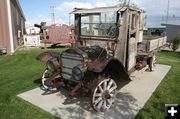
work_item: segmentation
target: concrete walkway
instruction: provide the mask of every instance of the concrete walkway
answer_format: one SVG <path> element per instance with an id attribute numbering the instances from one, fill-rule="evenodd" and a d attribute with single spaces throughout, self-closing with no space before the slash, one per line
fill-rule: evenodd
<path id="1" fill-rule="evenodd" d="M 122 88 L 118 91 L 117 98 L 113 106 L 107 112 L 103 113 L 98 113 L 93 110 L 90 105 L 90 100 L 91 99 L 82 97 L 76 98 L 71 98 L 67 97 L 67 92 L 63 89 L 59 92 L 58 92 L 51 94 L 47 94 L 39 88 L 34 89 L 24 93 L 18 95 L 18 96 L 31 103 L 63 119 L 130 119 L 134 118 L 139 111 L 150 97 L 155 90 L 156 88 L 165 76 L 170 69 L 170 66 L 157 64 L 155 68 L 155 71 L 151 72 L 145 72 L 140 75 L 138 75 L 137 79 L 132 81 L 126 85 L 125 82 L 121 84 Z"/>

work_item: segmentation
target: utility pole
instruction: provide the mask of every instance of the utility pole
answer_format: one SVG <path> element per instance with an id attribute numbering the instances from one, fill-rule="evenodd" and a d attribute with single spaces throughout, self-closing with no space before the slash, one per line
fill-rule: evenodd
<path id="1" fill-rule="evenodd" d="M 127 6 L 128 5 L 129 7 L 130 4 L 130 0 L 128 0 Z"/>
<path id="2" fill-rule="evenodd" d="M 119 3 L 123 5 L 126 5 L 127 1 L 128 0 L 119 0 Z"/>
<path id="3" fill-rule="evenodd" d="M 69 27 L 71 23 L 71 17 L 69 13 Z"/>
<path id="4" fill-rule="evenodd" d="M 51 12 L 51 20 L 52 24 L 55 24 L 55 6 L 50 6 Z"/>

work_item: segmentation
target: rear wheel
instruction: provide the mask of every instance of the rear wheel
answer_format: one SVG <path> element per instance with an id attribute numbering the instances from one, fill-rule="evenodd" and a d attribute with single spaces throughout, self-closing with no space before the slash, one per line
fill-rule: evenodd
<path id="1" fill-rule="evenodd" d="M 154 71 L 156 60 L 155 54 L 153 57 L 150 57 L 150 61 L 149 65 L 150 71 Z"/>
<path id="2" fill-rule="evenodd" d="M 97 85 L 96 87 L 95 85 L 93 92 L 92 91 L 92 96 L 91 100 L 92 102 L 92 106 L 94 110 L 103 112 L 109 109 L 113 103 L 115 99 L 116 95 L 116 92 L 117 86 L 114 80 L 110 78 L 105 78 L 104 80 L 100 81 Z"/>

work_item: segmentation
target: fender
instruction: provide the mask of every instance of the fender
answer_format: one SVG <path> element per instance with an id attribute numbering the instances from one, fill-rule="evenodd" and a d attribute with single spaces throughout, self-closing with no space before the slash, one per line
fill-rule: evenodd
<path id="1" fill-rule="evenodd" d="M 58 58 L 59 60 L 59 57 L 61 53 L 62 52 L 54 51 L 46 51 L 44 52 L 39 54 L 36 58 L 36 60 L 42 61 L 46 62 L 52 58 Z"/>
<path id="2" fill-rule="evenodd" d="M 88 65 L 88 70 L 93 72 L 97 72 L 98 73 L 103 72 L 110 75 L 115 79 L 122 80 L 131 80 L 124 66 L 123 65 L 118 59 L 113 58 L 111 59 L 98 59 Z"/>

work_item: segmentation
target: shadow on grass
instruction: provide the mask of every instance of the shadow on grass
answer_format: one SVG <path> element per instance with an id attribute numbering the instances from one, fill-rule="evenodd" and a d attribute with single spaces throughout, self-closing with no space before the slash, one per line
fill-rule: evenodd
<path id="1" fill-rule="evenodd" d="M 39 78 L 33 81 L 36 85 L 37 84 L 41 85 L 41 78 Z"/>
<path id="2" fill-rule="evenodd" d="M 56 48 L 66 48 L 70 47 L 70 45 L 66 45 L 58 44 L 54 44 L 49 47 L 50 49 L 53 48 L 51 49 Z"/>
<path id="3" fill-rule="evenodd" d="M 52 45 L 48 47 L 47 48 L 47 49 L 54 50 L 61 49 L 70 48 L 70 46 L 68 45 L 59 45 L 55 44 L 53 45 Z M 43 47 L 41 47 L 41 49 L 46 49 Z"/>

